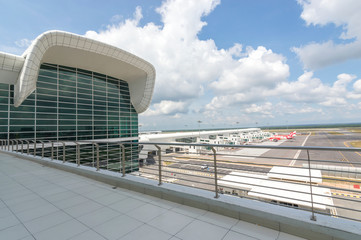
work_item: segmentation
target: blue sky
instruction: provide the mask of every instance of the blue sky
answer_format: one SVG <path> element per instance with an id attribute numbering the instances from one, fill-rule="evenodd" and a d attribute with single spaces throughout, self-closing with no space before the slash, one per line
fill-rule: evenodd
<path id="1" fill-rule="evenodd" d="M 141 130 L 152 129 L 185 129 L 198 128 L 198 120 L 202 121 L 201 128 L 266 126 L 277 125 L 360 122 L 361 113 L 361 26 L 361 1 L 355 0 L 276 0 L 272 1 L 264 0 L 220 0 L 124 1 L 89 1 L 84 0 L 70 1 L 0 1 L 2 12 L 0 16 L 0 51 L 21 55 L 35 37 L 45 31 L 55 29 L 71 32 L 109 43 L 136 54 L 152 63 L 156 67 L 157 75 L 153 101 L 148 111 L 140 115 Z"/>

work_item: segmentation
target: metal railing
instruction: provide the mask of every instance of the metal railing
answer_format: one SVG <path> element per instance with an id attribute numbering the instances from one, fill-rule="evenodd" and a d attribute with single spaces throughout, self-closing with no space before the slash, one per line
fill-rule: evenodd
<path id="1" fill-rule="evenodd" d="M 241 145 L 223 145 L 201 144 L 171 143 L 106 142 L 102 141 L 40 141 L 16 140 L 0 140 L 0 150 L 11 151 L 51 161 L 58 161 L 76 166 L 85 166 L 93 168 L 119 172 L 123 177 L 129 174 L 155 180 L 161 185 L 166 182 L 204 189 L 215 193 L 214 197 L 218 198 L 224 194 L 232 195 L 236 197 L 247 198 L 299 209 L 310 211 L 312 220 L 316 220 L 315 213 L 361 221 L 361 148 L 297 146 Z"/>

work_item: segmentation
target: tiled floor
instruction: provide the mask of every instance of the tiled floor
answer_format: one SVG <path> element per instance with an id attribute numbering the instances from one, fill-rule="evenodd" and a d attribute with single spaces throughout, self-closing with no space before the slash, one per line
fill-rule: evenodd
<path id="1" fill-rule="evenodd" d="M 237 239 L 286 239 L 291 240 L 299 238 L 273 230 L 206 211 L 178 204 L 157 198 L 123 189 L 114 189 L 109 185 L 104 184 L 77 175 L 47 167 L 25 160 L 0 153 L 0 239 L 10 240 L 15 239 L 31 240 L 29 239 L 50 240 L 63 239 L 82 240 L 105 239 L 139 239 L 156 240 L 169 239 L 173 240 L 182 239 L 222 239 L 226 240 Z"/>

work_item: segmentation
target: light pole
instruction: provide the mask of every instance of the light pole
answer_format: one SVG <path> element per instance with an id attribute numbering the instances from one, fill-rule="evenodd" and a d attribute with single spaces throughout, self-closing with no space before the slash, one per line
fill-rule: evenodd
<path id="1" fill-rule="evenodd" d="M 203 122 L 199 120 L 196 122 L 198 122 L 199 134 L 199 142 L 200 140 L 200 124 Z"/>

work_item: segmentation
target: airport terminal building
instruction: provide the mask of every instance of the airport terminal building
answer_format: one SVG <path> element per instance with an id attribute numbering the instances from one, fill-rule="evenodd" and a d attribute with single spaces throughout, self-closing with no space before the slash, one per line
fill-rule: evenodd
<path id="1" fill-rule="evenodd" d="M 127 141 L 138 141 L 138 114 L 144 112 L 150 104 L 153 92 L 155 80 L 155 69 L 150 63 L 132 54 L 118 48 L 82 36 L 60 31 L 50 31 L 42 34 L 36 38 L 22 56 L 18 56 L 0 52 L 0 139 L 26 139 L 38 141 L 48 140 L 57 141 L 112 140 Z"/>

